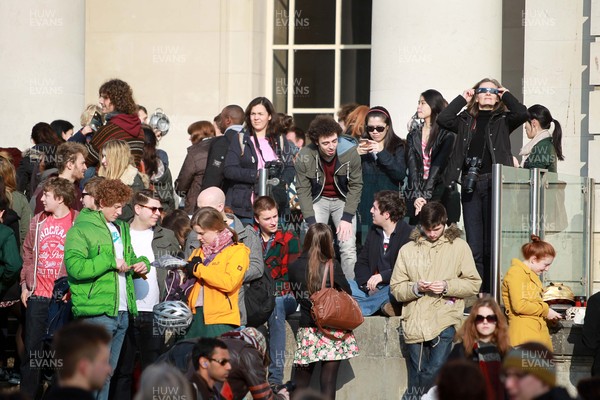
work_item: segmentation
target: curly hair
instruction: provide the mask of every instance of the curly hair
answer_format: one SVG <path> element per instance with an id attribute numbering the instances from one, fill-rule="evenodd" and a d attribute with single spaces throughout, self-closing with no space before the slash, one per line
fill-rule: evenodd
<path id="1" fill-rule="evenodd" d="M 309 126 L 307 133 L 312 143 L 317 144 L 320 137 L 327 136 L 331 136 L 333 133 L 339 136 L 342 132 L 342 128 L 331 116 L 325 115 L 319 115 L 313 119 Z"/>
<path id="2" fill-rule="evenodd" d="M 125 82 L 119 79 L 113 79 L 104 83 L 99 89 L 99 95 L 102 97 L 108 97 L 115 107 L 115 110 L 123 113 L 135 115 L 137 116 L 137 111 L 138 107 L 133 97 L 133 93 L 131 87 Z"/>
<path id="3" fill-rule="evenodd" d="M 118 179 L 106 179 L 98 184 L 95 197 L 95 201 L 98 206 L 107 207 L 113 206 L 115 204 L 119 203 L 124 205 L 130 201 L 133 193 L 132 189 Z"/>
<path id="4" fill-rule="evenodd" d="M 475 320 L 481 307 L 489 307 L 493 312 L 497 319 L 496 326 L 491 342 L 495 344 L 501 356 L 504 356 L 511 348 L 508 333 L 508 324 L 505 316 L 498 304 L 494 299 L 488 296 L 477 300 L 474 304 L 469 315 L 461 327 L 457 332 L 455 336 L 455 340 L 463 342 L 466 357 L 470 357 L 473 352 L 473 348 L 478 339 L 478 335 Z"/>
<path id="5" fill-rule="evenodd" d="M 52 192 L 55 198 L 61 198 L 66 206 L 70 208 L 72 207 L 76 195 L 73 183 L 66 179 L 58 177 L 52 177 L 45 182 L 43 186 L 43 193 Z"/>

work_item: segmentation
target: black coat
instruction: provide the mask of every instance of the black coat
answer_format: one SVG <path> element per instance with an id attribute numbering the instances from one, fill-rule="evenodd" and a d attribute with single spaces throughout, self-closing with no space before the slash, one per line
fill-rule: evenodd
<path id="1" fill-rule="evenodd" d="M 594 359 L 591 372 L 591 376 L 600 376 L 600 292 L 589 297 L 587 304 L 584 322 L 582 329 L 582 341 L 585 346 L 594 351 Z"/>
<path id="2" fill-rule="evenodd" d="M 237 135 L 232 136 L 225 160 L 224 175 L 228 182 L 229 186 L 226 193 L 226 204 L 233 212 L 238 217 L 253 218 L 252 199 L 252 193 L 258 194 L 258 154 L 248 132 L 245 129 L 241 143 Z M 273 149 L 280 159 L 284 162 L 285 166 L 281 178 L 283 184 L 290 183 L 293 181 L 295 172 L 293 164 L 293 155 L 291 147 L 286 139 L 281 140 L 277 137 L 273 142 Z M 280 200 L 274 190 L 273 196 L 278 203 L 280 213 L 284 214 Z M 283 142 L 283 150 L 278 143 Z"/>
<path id="3" fill-rule="evenodd" d="M 492 164 L 502 164 L 508 166 L 513 166 L 510 139 L 509 135 L 517 128 L 528 120 L 527 108 L 522 104 L 509 92 L 505 92 L 501 99 L 510 111 L 504 112 L 498 111 L 491 115 L 487 128 L 487 149 L 491 155 Z M 444 179 L 444 184 L 449 185 L 457 183 L 465 161 L 474 131 L 474 118 L 465 111 L 458 113 L 467 103 L 464 97 L 459 95 L 438 115 L 437 122 L 442 128 L 447 129 L 457 134 L 454 147 L 449 159 Z"/>
<path id="4" fill-rule="evenodd" d="M 420 127 L 409 132 L 407 139 L 408 186 L 407 189 L 407 198 L 409 202 L 413 202 L 418 198 L 423 198 L 429 201 L 432 197 L 435 187 L 442 183 L 443 177 L 454 143 L 456 135 L 448 130 L 441 129 L 436 139 L 431 148 L 430 155 L 431 160 L 428 178 L 424 179 L 424 170 L 422 144 L 422 133 Z"/>
<path id="5" fill-rule="evenodd" d="M 299 323 L 299 327 L 317 327 L 314 320 L 311 315 L 311 310 L 312 304 L 310 300 L 310 295 L 307 284 L 308 278 L 308 255 L 305 251 L 295 262 L 291 264 L 288 270 L 289 280 L 292 291 L 296 299 L 300 305 L 300 310 L 301 314 Z M 338 261 L 334 259 L 334 287 L 343 290 L 351 295 L 351 289 L 349 284 Z M 327 287 L 332 287 L 327 276 Z"/>
<path id="6" fill-rule="evenodd" d="M 226 130 L 222 136 L 210 140 L 210 148 L 206 162 L 206 170 L 205 170 L 200 192 L 209 187 L 218 187 L 222 189 L 224 193 L 227 193 L 228 186 L 227 181 L 224 175 L 225 159 L 232 139 L 237 139 L 239 132 L 232 128 Z"/>
<path id="7" fill-rule="evenodd" d="M 383 229 L 376 225 L 372 225 L 365 241 L 354 268 L 356 281 L 359 286 L 365 285 L 369 278 L 378 272 L 382 277 L 382 283 L 389 285 L 394 266 L 401 247 L 406 243 L 410 241 L 410 237 L 413 227 L 403 221 L 399 221 L 396 225 L 395 229 L 391 236 L 386 253 L 383 253 Z"/>

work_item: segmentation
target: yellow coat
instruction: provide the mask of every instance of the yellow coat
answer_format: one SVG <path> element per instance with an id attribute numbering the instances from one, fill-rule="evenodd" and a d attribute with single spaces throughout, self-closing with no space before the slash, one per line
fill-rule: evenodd
<path id="1" fill-rule="evenodd" d="M 202 264 L 197 264 L 193 272 L 197 279 L 188 297 L 188 305 L 195 314 L 195 305 L 202 285 L 203 287 L 203 303 L 204 321 L 206 325 L 221 324 L 240 325 L 240 313 L 238 303 L 238 297 L 245 273 L 249 266 L 249 257 L 250 251 L 244 244 L 238 243 L 225 248 L 206 266 Z M 203 259 L 204 255 L 200 246 L 191 254 L 190 260 L 197 255 Z"/>
<path id="2" fill-rule="evenodd" d="M 526 265 L 518 259 L 512 259 L 511 266 L 502 282 L 502 296 L 508 318 L 510 344 L 514 347 L 530 341 L 540 342 L 552 350 L 552 342 L 545 318 L 549 311 L 549 305 L 542 300 L 543 286 L 538 276 Z"/>

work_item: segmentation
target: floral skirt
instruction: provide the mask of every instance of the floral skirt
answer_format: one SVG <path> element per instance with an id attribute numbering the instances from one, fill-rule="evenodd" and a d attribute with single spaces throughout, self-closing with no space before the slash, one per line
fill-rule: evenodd
<path id="1" fill-rule="evenodd" d="M 316 327 L 300 327 L 297 333 L 296 339 L 297 349 L 294 356 L 294 364 L 301 365 L 307 365 L 314 362 L 321 361 L 330 361 L 343 360 L 358 356 L 359 351 L 354 334 L 350 333 L 344 340 L 333 340 L 327 337 Z M 336 337 L 342 338 L 347 331 L 332 329 L 328 329 L 329 332 Z"/>

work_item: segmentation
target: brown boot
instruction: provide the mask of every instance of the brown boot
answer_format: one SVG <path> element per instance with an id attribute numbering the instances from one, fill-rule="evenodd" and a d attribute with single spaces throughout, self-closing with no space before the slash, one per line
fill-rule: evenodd
<path id="1" fill-rule="evenodd" d="M 401 305 L 397 305 L 390 303 L 392 302 L 386 302 L 380 309 L 381 311 L 384 316 L 389 317 L 400 316 L 401 314 Z"/>

